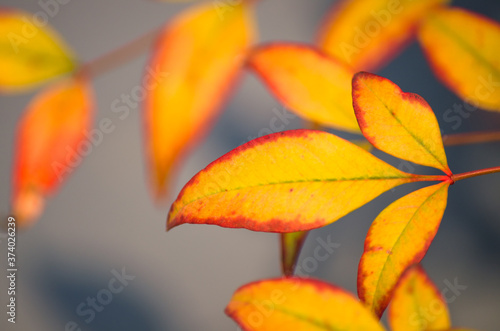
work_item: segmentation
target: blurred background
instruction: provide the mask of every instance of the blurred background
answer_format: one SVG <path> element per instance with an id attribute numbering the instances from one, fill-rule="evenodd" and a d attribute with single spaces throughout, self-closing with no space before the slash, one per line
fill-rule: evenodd
<path id="1" fill-rule="evenodd" d="M 77 324 L 83 331 L 143 330 L 237 330 L 237 325 L 222 313 L 233 292 L 240 286 L 251 281 L 280 275 L 278 235 L 208 226 L 183 225 L 166 234 L 164 226 L 169 206 L 158 208 L 153 205 L 146 182 L 139 106 L 123 120 L 110 110 L 112 102 L 138 85 L 150 54 L 144 51 L 141 56 L 94 79 L 98 110 L 96 120 L 109 117 L 117 127 L 92 151 L 66 181 L 57 195 L 49 199 L 44 214 L 34 227 L 18 235 L 17 324 L 6 322 L 5 312 L 1 313 L 0 330 L 78 330 L 72 326 Z M 448 304 L 454 325 L 493 331 L 500 329 L 500 175 L 496 174 L 463 181 L 451 187 L 448 206 L 439 231 L 422 264 L 441 291 L 456 282 L 462 286 Z M 50 21 L 83 62 L 92 60 L 164 24 L 189 5 L 136 0 L 106 1 L 88 0 L 84 1 L 68 1 Z M 177 195 L 184 183 L 210 162 L 268 128 L 270 120 L 283 108 L 251 73 L 246 73 L 211 132 L 183 164 L 175 180 L 172 197 Z M 313 252 L 319 237 L 339 244 L 329 259 L 313 268 L 303 268 L 307 274 L 334 283 L 356 294 L 357 268 L 367 230 L 378 213 L 391 202 L 419 186 L 408 186 L 388 192 L 367 205 L 331 225 L 311 232 L 305 245 L 299 264 Z M 500 114 L 478 110 L 473 112 L 458 125 L 443 116 L 445 111 L 462 102 L 437 81 L 417 44 L 413 44 L 379 73 L 400 85 L 403 90 L 417 93 L 424 97 L 434 109 L 443 134 L 484 130 L 499 130 Z M 265 0 L 258 5 L 257 18 L 261 42 L 277 40 L 312 42 L 325 13 L 335 1 Z M 14 135 L 17 124 L 33 94 L 1 96 L 0 145 L 0 215 L 7 215 L 9 210 Z M 500 165 L 500 143 L 446 148 L 451 171 L 460 172 Z M 88 322 L 91 315 L 77 314 L 77 307 L 99 294 L 117 274 L 126 274 L 123 289 Z M 462 0 L 452 4 L 479 12 L 500 22 L 500 1 Z M 37 1 L 0 0 L 1 6 L 19 8 L 34 13 L 44 10 Z M 0 276 L 1 303 L 5 311 L 7 279 Z M 0 266 L 6 269 L 6 240 L 1 238 Z M 286 123 L 286 129 L 300 128 L 304 123 L 297 117 Z M 375 153 L 399 167 L 399 161 Z M 425 171 L 417 167 L 406 170 Z"/>

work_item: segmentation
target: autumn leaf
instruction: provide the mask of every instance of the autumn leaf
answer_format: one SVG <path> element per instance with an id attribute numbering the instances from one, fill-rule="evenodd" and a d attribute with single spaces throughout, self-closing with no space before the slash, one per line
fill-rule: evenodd
<path id="1" fill-rule="evenodd" d="M 91 90 L 84 78 L 76 78 L 62 81 L 48 87 L 44 90 L 31 102 L 19 123 L 16 135 L 14 164 L 13 169 L 12 210 L 19 225 L 24 226 L 31 224 L 39 215 L 43 208 L 45 198 L 56 190 L 69 173 L 75 169 L 91 147 L 89 138 L 93 109 L 93 99 Z"/>
<path id="2" fill-rule="evenodd" d="M 438 184 L 420 189 L 403 197 L 390 205 L 380 213 L 371 226 L 366 237 L 364 250 L 358 269 L 358 293 L 360 298 L 376 315 L 381 316 L 390 301 L 395 286 L 398 280 L 407 267 L 418 262 L 423 258 L 439 227 L 447 202 L 447 194 L 450 181 Z"/>
<path id="3" fill-rule="evenodd" d="M 329 57 L 316 49 L 305 45 L 286 43 L 276 43 L 256 48 L 251 53 L 248 60 L 249 66 L 263 81 L 280 101 L 288 108 L 307 120 L 326 126 L 346 131 L 359 133 L 359 128 L 352 109 L 351 82 L 354 71 L 339 61 Z"/>
<path id="4" fill-rule="evenodd" d="M 500 38 L 500 24 L 485 17 L 460 8 L 444 8 L 433 12 L 427 18 L 419 31 L 419 40 L 438 78 L 451 90 L 464 100 L 476 106 L 489 110 L 500 111 L 500 51 L 498 45 Z"/>
<path id="5" fill-rule="evenodd" d="M 395 57 L 414 37 L 419 23 L 431 9 L 449 2 L 449 0 L 422 0 L 418 1 L 408 0 L 395 1 L 391 0 L 343 0 L 335 4 L 323 25 L 318 43 L 319 47 L 352 67 L 357 71 L 375 71 Z"/>
<path id="6" fill-rule="evenodd" d="M 394 296 L 391 303 L 389 311 L 389 322 L 392 331 L 429 331 L 450 330 L 451 326 L 447 305 L 439 291 L 420 266 L 412 266 L 403 275 L 394 292 Z"/>
<path id="7" fill-rule="evenodd" d="M 364 136 L 369 141 L 377 148 L 396 157 L 419 164 L 440 169 L 448 175 L 452 174 L 448 166 L 438 123 L 433 111 L 424 99 L 416 94 L 402 92 L 400 88 L 388 79 L 369 73 L 362 72 L 355 75 L 353 79 L 353 105 L 358 122 Z"/>
<path id="8" fill-rule="evenodd" d="M 253 23 L 251 17 L 251 8 L 246 4 L 237 5 L 222 18 L 218 14 L 211 4 L 207 3 L 188 10 L 178 17 L 167 26 L 159 38 L 148 68 L 152 68 L 155 73 L 147 72 L 156 83 L 152 84 L 146 97 L 144 116 L 146 131 L 146 148 L 154 197 L 160 200 L 165 197 L 169 176 L 181 157 L 204 133 L 219 111 L 223 102 L 234 84 L 245 57 L 245 53 L 254 39 Z"/>
<path id="9" fill-rule="evenodd" d="M 281 250 L 281 261 L 282 271 L 284 275 L 289 276 L 293 275 L 294 271 L 300 252 L 309 231 L 297 231 L 299 232 L 284 233 L 280 234 Z"/>
<path id="10" fill-rule="evenodd" d="M 281 250 L 281 264 L 283 275 L 290 276 L 294 275 L 295 267 L 297 262 L 303 245 L 308 235 L 309 231 L 298 231 L 300 232 L 282 233 L 280 234 Z M 351 142 L 365 150 L 369 152 L 371 151 L 373 147 L 368 141 L 364 140 L 360 140 L 358 141 L 351 141 Z"/>
<path id="11" fill-rule="evenodd" d="M 73 71 L 76 65 L 73 56 L 58 34 L 45 24 L 41 24 L 30 14 L 16 10 L 0 9 L 0 73 L 0 92 L 20 92 L 33 87 L 54 77 Z"/>
<path id="12" fill-rule="evenodd" d="M 212 163 L 190 180 L 185 186 L 172 206 L 168 218 L 167 229 L 185 223 L 213 224 L 233 228 L 244 228 L 257 231 L 280 232 L 296 232 L 320 227 L 333 222 L 370 201 L 382 193 L 398 185 L 421 180 L 444 180 L 447 176 L 421 176 L 404 173 L 375 157 L 361 148 L 334 135 L 322 131 L 302 130 L 292 130 L 269 135 L 253 140 L 235 149 Z"/>
<path id="13" fill-rule="evenodd" d="M 362 331 L 366 330 L 379 331 L 384 330 L 377 318 L 362 305 L 354 296 L 340 288 L 318 280 L 295 278 L 283 278 L 258 281 L 245 285 L 236 291 L 226 309 L 226 313 L 232 318 L 246 331 L 266 331 L 287 330 L 308 331 L 331 330 Z"/>

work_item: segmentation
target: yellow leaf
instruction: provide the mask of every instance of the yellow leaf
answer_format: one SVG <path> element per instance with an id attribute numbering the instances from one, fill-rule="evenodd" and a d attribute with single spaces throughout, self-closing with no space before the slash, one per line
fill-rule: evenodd
<path id="1" fill-rule="evenodd" d="M 245 285 L 236 291 L 226 309 L 226 313 L 232 318 L 246 331 L 272 331 L 283 330 L 306 331 L 333 330 L 358 331 L 383 331 L 384 329 L 375 316 L 367 310 L 363 306 L 354 296 L 340 288 L 318 280 L 295 278 L 283 278 L 259 281 Z"/>
<path id="2" fill-rule="evenodd" d="M 321 52 L 309 46 L 296 44 L 271 44 L 255 49 L 251 54 L 248 61 L 249 65 L 262 79 L 278 99 L 288 108 L 309 121 L 342 130 L 359 133 L 359 128 L 352 107 L 351 84 L 354 71 L 342 63 L 327 56 Z"/>
<path id="3" fill-rule="evenodd" d="M 2 9 L 0 13 L 0 73 L 0 92 L 19 92 L 35 86 L 52 78 L 72 71 L 75 67 L 73 56 L 57 33 L 30 14 L 14 10 L 8 10 Z"/>
<path id="4" fill-rule="evenodd" d="M 442 180 L 444 176 L 420 176 L 404 173 L 380 160 L 359 147 L 334 135 L 325 132 L 308 130 L 293 130 L 269 135 L 251 141 L 235 149 L 212 163 L 190 180 L 185 186 L 172 206 L 168 218 L 167 228 L 171 228 L 184 223 L 214 224 L 232 228 L 244 228 L 257 231 L 280 232 L 293 232 L 307 230 L 323 226 L 332 222 L 367 203 L 382 193 L 398 185 L 418 180 Z"/>
<path id="5" fill-rule="evenodd" d="M 288 276 L 292 276 L 294 273 L 296 264 L 298 260 L 301 250 L 309 231 L 300 231 L 298 232 L 284 233 L 280 234 L 281 250 L 281 263 L 283 275 Z M 351 141 L 351 142 L 365 150 L 369 152 L 371 151 L 373 147 L 368 141 L 364 140 L 360 140 L 358 141 Z"/>
<path id="6" fill-rule="evenodd" d="M 298 232 L 284 233 L 280 234 L 281 250 L 281 263 L 283 275 L 288 276 L 292 276 L 294 273 L 296 264 L 298 260 L 301 250 L 309 231 L 300 231 Z M 368 141 L 364 140 L 357 141 L 350 141 L 370 153 L 373 147 Z"/>
<path id="7" fill-rule="evenodd" d="M 438 78 L 449 88 L 461 98 L 474 105 L 489 110 L 500 111 L 500 50 L 499 46 L 500 34 L 500 24 L 485 17 L 460 8 L 447 8 L 434 11 L 426 20 L 419 31 L 419 40 Z"/>
<path id="8" fill-rule="evenodd" d="M 92 149 L 90 131 L 93 109 L 92 93 L 86 81 L 82 77 L 77 79 L 69 79 L 46 88 L 29 105 L 18 126 L 15 145 L 15 154 L 13 172 L 12 208 L 18 222 L 22 226 L 32 223 L 42 211 L 45 197 L 54 192 L 68 174 L 72 173 L 87 153 Z"/>
<path id="9" fill-rule="evenodd" d="M 318 42 L 320 47 L 328 53 L 350 65 L 358 71 L 375 71 L 388 62 L 405 46 L 414 38 L 417 26 L 424 16 L 432 9 L 440 4 L 448 3 L 450 0 L 421 0 L 417 1 L 409 0 L 344 0 L 335 4 L 330 15 L 326 19 Z"/>
<path id="10" fill-rule="evenodd" d="M 253 25 L 251 18 L 251 8 L 245 4 L 237 5 L 222 18 L 209 2 L 188 10 L 178 17 L 166 27 L 159 39 L 145 77 L 150 83 L 146 97 L 144 117 L 146 132 L 146 149 L 153 191 L 157 199 L 164 198 L 166 191 L 166 187 L 171 170 L 177 165 L 178 160 L 203 134 L 216 116 L 223 102 L 233 86 L 238 75 L 247 50 L 254 37 Z"/>
<path id="11" fill-rule="evenodd" d="M 389 154 L 415 163 L 440 169 L 448 175 L 452 174 L 448 166 L 438 123 L 432 110 L 425 100 L 417 94 L 402 92 L 400 88 L 388 79 L 369 73 L 362 72 L 355 75 L 353 82 L 353 105 L 358 122 L 364 136 L 376 147 Z"/>
<path id="12" fill-rule="evenodd" d="M 381 212 L 371 226 L 365 241 L 364 251 L 358 269 L 358 293 L 360 298 L 376 315 L 381 316 L 389 302 L 398 280 L 407 267 L 418 262 L 423 258 L 437 231 L 446 207 L 449 182 L 445 182 L 417 190 L 394 202 Z"/>
<path id="13" fill-rule="evenodd" d="M 289 276 L 293 275 L 296 263 L 300 254 L 301 249 L 309 231 L 300 231 L 298 232 L 284 233 L 280 234 L 281 248 L 281 261 L 282 271 L 285 276 Z"/>
<path id="14" fill-rule="evenodd" d="M 439 291 L 420 266 L 413 266 L 406 271 L 395 289 L 394 294 L 389 311 L 389 322 L 392 331 L 432 331 L 449 330 L 451 326 L 447 305 Z"/>

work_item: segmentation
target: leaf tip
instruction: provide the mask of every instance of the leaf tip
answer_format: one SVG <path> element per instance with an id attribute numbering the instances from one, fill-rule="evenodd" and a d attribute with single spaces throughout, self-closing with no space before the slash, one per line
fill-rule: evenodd
<path id="1" fill-rule="evenodd" d="M 175 217 L 172 217 L 172 209 L 167 216 L 166 225 L 166 230 L 167 232 L 178 225 Z"/>

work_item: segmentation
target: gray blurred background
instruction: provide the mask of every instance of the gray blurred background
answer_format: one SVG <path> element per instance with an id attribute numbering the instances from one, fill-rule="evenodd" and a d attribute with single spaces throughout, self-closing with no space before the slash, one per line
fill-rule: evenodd
<path id="1" fill-rule="evenodd" d="M 139 84 L 149 55 L 145 51 L 141 57 L 94 79 L 98 110 L 96 119 L 111 118 L 116 127 L 67 180 L 57 195 L 48 201 L 44 214 L 34 227 L 18 235 L 18 314 L 15 326 L 7 322 L 5 312 L 7 279 L 0 276 L 1 315 L 0 330 L 64 330 L 70 321 L 78 324 L 83 331 L 137 330 L 237 330 L 237 326 L 222 312 L 235 289 L 249 281 L 280 275 L 278 235 L 208 226 L 183 225 L 168 233 L 164 231 L 168 205 L 159 209 L 152 204 L 146 183 L 139 107 L 123 120 L 110 110 L 112 102 Z M 451 187 L 448 206 L 440 229 L 422 264 L 442 291 L 453 281 L 465 286 L 449 305 L 454 325 L 493 331 L 500 329 L 500 174 L 462 181 Z M 95 0 L 73 1 L 63 6 L 49 22 L 64 38 L 83 62 L 92 60 L 160 26 L 188 6 L 140 0 L 101 1 Z M 187 159 L 176 179 L 174 196 L 190 178 L 210 162 L 269 127 L 269 122 L 281 107 L 252 74 L 245 73 L 241 83 L 226 105 L 224 112 L 207 138 Z M 313 231 L 306 242 L 299 264 L 313 252 L 319 237 L 341 244 L 328 259 L 311 270 L 309 274 L 336 284 L 355 293 L 357 267 L 362 251 L 364 238 L 371 222 L 386 205 L 418 186 L 411 186 L 391 191 L 332 225 Z M 500 114 L 477 110 L 455 130 L 452 122 L 443 120 L 444 112 L 460 101 L 434 78 L 417 43 L 413 44 L 380 73 L 406 90 L 422 95 L 434 109 L 444 134 L 480 130 L 499 130 Z M 264 0 L 258 6 L 257 15 L 261 41 L 281 40 L 311 42 L 325 13 L 334 1 Z M 1 97 L 0 146 L 0 215 L 8 214 L 14 133 L 16 125 L 33 93 Z M 455 173 L 500 165 L 500 143 L 447 148 L 450 167 Z M 109 286 L 113 270 L 121 272 L 124 267 L 127 274 L 134 277 L 89 324 L 75 311 L 79 305 Z M 500 21 L 500 1 L 463 0 L 452 2 Z M 42 10 L 37 1 L 0 0 L 2 6 L 21 8 L 33 13 Z M 6 264 L 6 241 L 2 240 L 0 262 L 3 269 Z M 296 117 L 285 129 L 300 128 L 304 123 Z M 398 161 L 377 153 L 381 157 L 398 166 Z"/>

